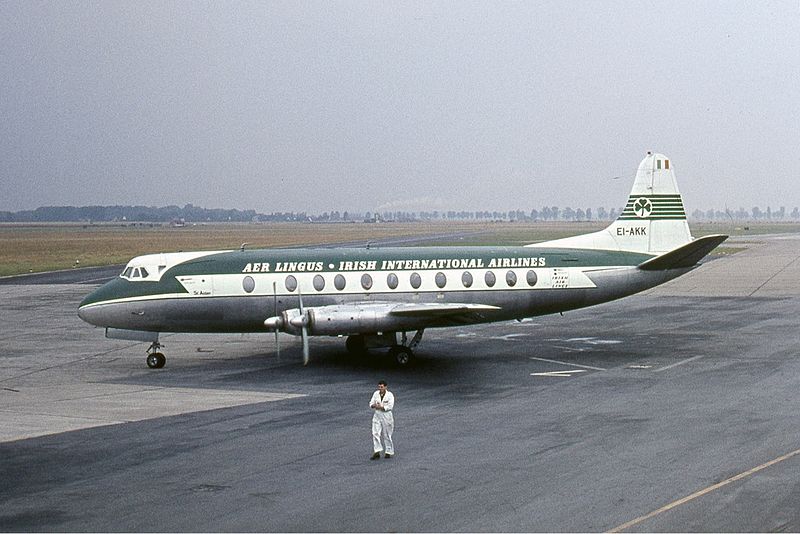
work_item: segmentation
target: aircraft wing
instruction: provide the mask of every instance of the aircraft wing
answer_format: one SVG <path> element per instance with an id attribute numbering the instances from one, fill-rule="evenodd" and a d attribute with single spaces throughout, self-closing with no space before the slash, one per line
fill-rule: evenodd
<path id="1" fill-rule="evenodd" d="M 270 331 L 280 330 L 298 336 L 305 327 L 310 335 L 345 335 L 386 331 L 398 331 L 435 326 L 469 323 L 471 315 L 502 309 L 492 305 L 464 303 L 408 303 L 388 302 L 366 302 L 308 307 L 302 310 L 298 308 L 287 310 L 280 315 L 268 318 L 263 322 Z"/>
<path id="2" fill-rule="evenodd" d="M 644 270 L 662 270 L 691 267 L 729 237 L 726 235 L 709 235 L 694 240 L 673 250 L 650 259 L 638 265 L 638 268 Z"/>
<path id="3" fill-rule="evenodd" d="M 497 306 L 478 304 L 452 303 L 420 303 L 416 304 L 398 304 L 389 310 L 389 315 L 411 317 L 439 317 L 474 312 L 497 310 L 501 309 Z"/>

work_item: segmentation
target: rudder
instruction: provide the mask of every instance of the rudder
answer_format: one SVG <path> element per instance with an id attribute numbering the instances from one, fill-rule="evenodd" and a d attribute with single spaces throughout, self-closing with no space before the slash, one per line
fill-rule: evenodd
<path id="1" fill-rule="evenodd" d="M 639 252 L 658 255 L 674 249 L 692 241 L 681 196 L 677 184 L 671 162 L 665 155 L 648 152 L 639 165 L 634 183 L 626 205 L 619 217 L 607 228 L 598 232 L 536 244 L 528 246 L 563 248 L 583 248 Z"/>
<path id="2" fill-rule="evenodd" d="M 634 183 L 626 205 L 619 217 L 608 229 L 614 233 L 622 249 L 658 254 L 672 250 L 692 240 L 682 199 L 670 160 L 662 154 L 655 154 L 649 152 L 639 165 Z M 647 240 L 638 239 L 643 232 L 647 234 Z"/>

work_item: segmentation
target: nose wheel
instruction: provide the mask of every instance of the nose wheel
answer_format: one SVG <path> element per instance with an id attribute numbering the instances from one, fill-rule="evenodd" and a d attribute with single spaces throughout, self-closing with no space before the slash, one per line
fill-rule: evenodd
<path id="1" fill-rule="evenodd" d="M 163 368 L 166 362 L 166 356 L 158 350 L 162 347 L 158 342 L 154 342 L 148 350 L 146 361 L 149 368 L 154 369 L 158 369 Z"/>

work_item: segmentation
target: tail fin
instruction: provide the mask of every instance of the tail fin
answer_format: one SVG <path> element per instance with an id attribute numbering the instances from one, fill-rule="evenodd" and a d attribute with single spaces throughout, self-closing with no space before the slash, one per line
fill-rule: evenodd
<path id="1" fill-rule="evenodd" d="M 633 187 L 624 210 L 612 224 L 602 231 L 527 246 L 562 248 L 583 248 L 607 250 L 639 252 L 658 255 L 677 248 L 692 241 L 681 196 L 679 192 L 670 160 L 663 155 L 649 152 L 639 165 Z"/>

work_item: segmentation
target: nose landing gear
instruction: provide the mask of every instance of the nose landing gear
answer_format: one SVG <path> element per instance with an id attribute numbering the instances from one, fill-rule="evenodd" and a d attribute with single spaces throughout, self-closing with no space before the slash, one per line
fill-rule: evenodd
<path id="1" fill-rule="evenodd" d="M 156 341 L 151 344 L 147 351 L 147 356 L 146 360 L 148 367 L 152 369 L 156 369 L 163 368 L 166 362 L 166 358 L 164 354 L 160 352 L 162 345 Z"/>

